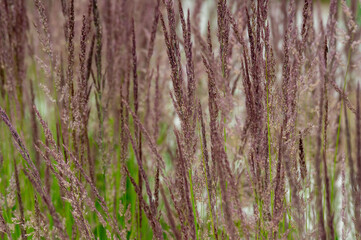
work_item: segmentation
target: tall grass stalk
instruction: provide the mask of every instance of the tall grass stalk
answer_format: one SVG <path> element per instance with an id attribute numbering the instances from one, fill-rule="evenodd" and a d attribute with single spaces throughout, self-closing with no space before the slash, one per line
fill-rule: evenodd
<path id="1" fill-rule="evenodd" d="M 334 200 L 334 188 L 335 182 L 334 184 L 336 173 L 336 167 L 337 159 L 339 144 L 340 135 L 341 127 L 341 118 L 343 107 L 343 103 L 344 101 L 342 97 L 341 96 L 340 110 L 339 114 L 337 130 L 337 134 L 335 146 L 334 160 L 333 163 L 333 170 L 331 178 L 331 204 L 333 204 Z M 351 44 L 350 47 L 348 51 L 347 60 L 346 70 L 345 75 L 343 81 L 343 92 L 345 92 L 347 84 L 347 78 L 350 66 L 351 56 L 352 53 Z M 351 36 L 351 41 L 350 39 L 351 43 L 353 39 L 353 34 Z"/>

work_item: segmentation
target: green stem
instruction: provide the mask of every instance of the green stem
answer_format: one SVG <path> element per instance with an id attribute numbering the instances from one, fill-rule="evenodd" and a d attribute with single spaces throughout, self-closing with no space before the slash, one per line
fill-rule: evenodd
<path id="1" fill-rule="evenodd" d="M 266 56 L 265 64 L 266 70 L 266 94 L 267 112 L 267 127 L 268 147 L 269 165 L 269 179 L 271 185 L 272 183 L 272 165 L 271 146 L 271 140 L 270 123 L 270 119 L 269 100 L 269 82 L 268 75 L 267 54 Z M 274 191 L 272 187 L 271 190 L 271 216 L 273 216 L 273 212 L 274 204 L 273 200 L 274 198 Z"/>
<path id="2" fill-rule="evenodd" d="M 338 125 L 336 141 L 335 152 L 334 156 L 333 173 L 331 179 L 331 206 L 333 202 L 334 187 L 334 183 L 336 172 L 336 165 L 338 149 L 340 134 L 341 124 L 341 120 L 343 105 L 343 99 L 341 96 L 341 105 L 340 109 Z M 347 83 L 347 78 L 350 65 L 351 53 L 351 51 L 352 53 L 351 44 L 349 48 L 348 55 L 347 66 L 345 75 L 344 80 L 343 88 L 343 92 L 345 92 L 346 87 Z M 352 42 L 353 38 L 353 33 L 351 36 L 350 42 Z"/>
<path id="3" fill-rule="evenodd" d="M 202 157 L 203 163 L 204 172 L 206 183 L 208 198 L 209 207 L 211 218 L 212 229 L 213 231 L 214 239 L 216 239 L 216 235 L 214 225 L 213 214 L 211 202 L 211 195 L 209 189 L 207 173 L 207 170 L 205 162 L 204 154 L 203 145 L 202 141 L 200 141 L 202 153 Z"/>
<path id="4" fill-rule="evenodd" d="M 192 205 L 194 218 L 194 223 L 195 227 L 196 237 L 197 240 L 199 239 L 198 234 L 197 224 L 196 213 L 196 208 L 194 196 L 193 192 L 192 175 L 192 171 L 193 170 L 189 169 L 190 188 L 191 196 Z"/>

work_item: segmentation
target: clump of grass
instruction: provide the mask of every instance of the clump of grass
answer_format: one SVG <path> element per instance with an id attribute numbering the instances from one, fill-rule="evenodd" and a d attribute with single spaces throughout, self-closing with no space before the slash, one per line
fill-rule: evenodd
<path id="1" fill-rule="evenodd" d="M 212 4 L 198 0 L 191 4 L 181 0 L 159 0 L 109 1 L 105 4 L 96 0 L 82 2 L 70 0 L 49 3 L 42 0 L 28 2 L 0 0 L 0 119 L 0 239 L 287 239 L 337 239 L 358 238 L 361 234 L 360 203 L 361 176 L 360 89 L 357 81 L 360 37 L 358 1 L 333 0 L 327 5 L 308 0 L 283 3 L 265 0 L 251 1 L 219 0 Z"/>

